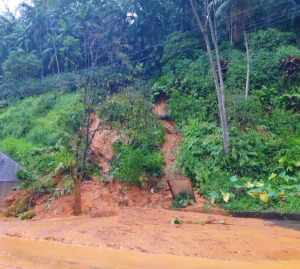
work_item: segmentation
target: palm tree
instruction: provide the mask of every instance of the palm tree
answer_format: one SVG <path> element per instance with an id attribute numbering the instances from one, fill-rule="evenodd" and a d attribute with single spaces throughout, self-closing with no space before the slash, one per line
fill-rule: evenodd
<path id="1" fill-rule="evenodd" d="M 44 9 L 40 4 L 39 2 L 36 2 L 35 5 L 31 6 L 25 3 L 20 3 L 20 8 L 22 8 L 22 12 L 24 20 L 24 22 L 26 26 L 24 33 L 24 41 L 26 41 L 26 37 L 28 38 L 27 39 L 31 40 L 32 46 L 32 50 L 39 50 L 41 60 L 42 60 L 42 56 L 43 46 L 45 40 L 46 28 L 47 28 L 45 19 L 46 17 L 46 13 Z M 43 61 L 41 61 L 41 79 L 43 76 L 44 69 L 43 66 Z"/>
<path id="2" fill-rule="evenodd" d="M 57 65 L 57 69 L 59 80 L 60 88 L 63 93 L 62 83 L 60 73 L 60 68 L 58 58 L 57 48 L 56 47 L 54 33 L 53 26 L 51 17 L 54 16 L 50 13 L 52 13 L 51 11 L 51 9 L 48 13 L 50 24 L 52 36 L 53 46 L 55 54 L 56 61 Z"/>

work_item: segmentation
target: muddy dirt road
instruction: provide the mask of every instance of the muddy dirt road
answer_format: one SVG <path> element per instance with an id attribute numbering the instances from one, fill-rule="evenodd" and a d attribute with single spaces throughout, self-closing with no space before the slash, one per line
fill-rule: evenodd
<path id="1" fill-rule="evenodd" d="M 180 268 L 199 269 L 205 268 L 214 269 L 220 268 L 227 269 L 251 269 L 255 268 L 268 269 L 286 268 L 295 269 L 300 267 L 298 261 L 265 261 L 243 262 L 222 261 L 191 257 L 178 257 L 170 255 L 155 255 L 151 254 L 137 253 L 126 251 L 102 249 L 92 247 L 72 246 L 57 243 L 41 241 L 12 238 L 4 238 L 0 237 L 0 268 L 8 268 L 12 269 L 21 268 L 52 268 L 63 269 L 71 268 L 75 269 L 96 268 L 106 269 L 111 268 L 134 269 L 158 269 L 163 268 L 182 269 Z"/>
<path id="2" fill-rule="evenodd" d="M 221 263 L 223 268 L 245 268 L 249 265 L 256 265 L 250 268 L 300 268 L 300 223 L 291 222 L 267 221 L 255 219 L 243 219 L 227 217 L 226 223 L 230 225 L 214 224 L 201 225 L 185 223 L 181 225 L 170 225 L 171 219 L 177 217 L 186 221 L 203 222 L 214 219 L 216 223 L 225 217 L 197 213 L 145 208 L 126 208 L 117 216 L 97 218 L 92 218 L 86 215 L 77 217 L 22 221 L 11 218 L 0 218 L 0 262 L 20 266 L 17 261 L 29 262 L 27 268 L 58 268 L 55 264 L 62 264 L 62 268 L 89 268 L 98 264 L 96 268 L 180 268 L 176 264 L 184 262 L 191 263 L 187 268 L 220 268 Z M 32 267 L 32 262 L 37 262 L 40 256 L 44 263 L 42 266 Z M 172 266 L 166 266 L 166 262 L 171 262 Z M 75 264 L 66 266 L 65 262 Z M 85 263 L 87 267 L 79 267 Z M 239 267 L 232 266 L 240 263 Z M 201 260 L 202 267 L 198 267 Z M 53 251 L 48 250 L 49 245 Z M 32 239 L 28 241 L 22 239 Z M 129 263 L 124 263 L 125 259 Z"/>

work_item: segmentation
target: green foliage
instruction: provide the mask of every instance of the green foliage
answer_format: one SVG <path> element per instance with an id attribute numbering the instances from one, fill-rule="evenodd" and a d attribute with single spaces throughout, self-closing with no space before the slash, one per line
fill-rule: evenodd
<path id="1" fill-rule="evenodd" d="M 80 49 L 80 43 L 79 39 L 75 39 L 75 38 L 71 36 L 66 36 L 68 37 L 65 37 L 62 43 L 63 47 L 59 49 L 65 57 L 65 70 L 68 70 L 79 66 L 80 60 L 82 60 L 82 55 Z"/>
<path id="2" fill-rule="evenodd" d="M 16 174 L 16 178 L 23 183 L 23 187 L 27 187 L 34 182 L 35 182 L 35 180 L 31 174 L 30 173 L 23 170 L 18 170 Z"/>
<path id="3" fill-rule="evenodd" d="M 61 196 L 69 195 L 73 193 L 74 187 L 73 178 L 69 175 L 67 174 L 63 176 L 64 182 L 64 186 L 62 188 L 56 189 L 55 196 L 55 198 L 57 198 Z"/>
<path id="4" fill-rule="evenodd" d="M 74 107 L 74 103 L 77 97 L 73 94 L 67 94 L 62 96 L 49 93 L 35 98 L 31 97 L 17 103 L 17 105 L 9 107 L 0 114 L 0 149 L 8 155 L 13 158 L 29 171 L 33 172 L 36 175 L 42 175 L 48 173 L 54 169 L 60 162 L 68 164 L 70 158 L 68 142 L 73 137 L 74 131 L 78 131 L 82 110 L 82 106 L 79 104 Z"/>
<path id="5" fill-rule="evenodd" d="M 176 63 L 180 60 L 182 60 L 188 58 L 193 58 L 195 51 L 194 47 L 198 44 L 198 40 L 194 38 L 183 38 L 183 33 L 179 32 L 173 32 L 173 33 L 167 36 L 168 41 L 164 46 L 164 50 L 165 52 L 160 60 L 160 61 L 163 65 L 167 64 L 171 67 L 172 63 Z"/>
<path id="6" fill-rule="evenodd" d="M 30 211 L 25 212 L 21 214 L 20 214 L 19 218 L 22 220 L 30 219 L 34 217 L 36 214 L 33 210 L 28 210 Z"/>
<path id="7" fill-rule="evenodd" d="M 129 182 L 134 185 L 140 185 L 144 176 L 147 175 L 159 177 L 163 174 L 162 169 L 163 164 L 164 160 L 163 156 L 156 152 L 145 151 L 141 148 L 137 148 L 135 149 L 131 146 L 127 144 L 124 145 L 119 142 L 115 142 L 113 146 L 114 151 L 117 155 L 110 172 L 113 177 L 120 180 L 125 182 Z"/>
<path id="8" fill-rule="evenodd" d="M 181 208 L 187 206 L 187 194 L 185 193 L 181 193 L 179 194 L 178 194 L 172 202 L 173 209 L 174 208 Z M 193 199 L 189 199 L 188 201 L 188 205 L 194 205 L 194 201 Z"/>
<path id="9" fill-rule="evenodd" d="M 157 116 L 152 112 L 153 106 L 145 97 L 136 92 L 127 93 L 114 96 L 106 100 L 100 110 L 100 115 L 105 115 L 105 119 L 108 123 L 117 128 L 120 136 L 119 140 L 113 144 L 114 151 L 117 155 L 113 163 L 111 170 L 111 174 L 114 178 L 137 185 L 141 184 L 143 176 L 148 175 L 160 177 L 162 174 L 162 168 L 164 160 L 162 156 L 159 152 L 159 147 L 164 143 L 164 130 L 162 125 L 157 123 Z"/>
<path id="10" fill-rule="evenodd" d="M 55 191 L 57 183 L 50 177 L 54 176 L 50 173 L 50 174 L 37 180 L 30 188 L 33 192 L 45 193 L 47 194 L 52 193 Z"/>
<path id="11" fill-rule="evenodd" d="M 296 34 L 289 32 L 282 32 L 275 29 L 270 29 L 266 30 L 260 30 L 254 33 L 250 33 L 248 39 L 249 39 L 248 43 L 251 50 L 256 51 L 261 49 L 265 49 L 270 51 L 275 50 L 276 50 L 277 47 L 289 45 L 295 42 L 296 38 Z"/>
<path id="12" fill-rule="evenodd" d="M 152 93 L 154 97 L 167 93 L 169 98 L 168 105 L 172 117 L 180 128 L 181 133 L 184 137 L 177 159 L 177 165 L 182 168 L 182 173 L 186 176 L 191 178 L 201 194 L 213 203 L 217 202 L 227 209 L 236 210 L 257 210 L 300 211 L 297 207 L 300 203 L 296 193 L 300 178 L 298 145 L 300 141 L 299 133 L 300 129 L 299 114 L 299 76 L 290 80 L 283 80 L 281 73 L 277 71 L 279 60 L 289 55 L 298 55 L 300 51 L 296 46 L 291 46 L 294 35 L 289 33 L 283 33 L 276 30 L 271 30 L 264 32 L 253 33 L 249 36 L 250 52 L 250 95 L 246 101 L 244 97 L 246 74 L 246 53 L 237 46 L 232 46 L 227 41 L 220 44 L 221 58 L 229 61 L 228 71 L 224 77 L 224 82 L 226 90 L 226 98 L 227 114 L 230 126 L 230 154 L 226 156 L 223 151 L 222 136 L 217 101 L 209 65 L 202 54 L 198 53 L 198 61 L 187 58 L 175 59 L 171 62 L 172 68 L 166 63 L 163 70 L 163 76 L 153 87 Z M 276 175 L 274 179 L 268 180 L 272 175 Z M 265 187 L 255 187 L 259 183 Z M 254 187 L 248 188 L 249 184 Z"/>
<path id="13" fill-rule="evenodd" d="M 34 77 L 37 75 L 41 67 L 41 61 L 37 58 L 35 54 L 22 54 L 18 56 L 17 54 L 10 54 L 6 61 L 4 62 L 2 66 L 4 74 L 7 80 L 26 79 L 24 78 Z"/>

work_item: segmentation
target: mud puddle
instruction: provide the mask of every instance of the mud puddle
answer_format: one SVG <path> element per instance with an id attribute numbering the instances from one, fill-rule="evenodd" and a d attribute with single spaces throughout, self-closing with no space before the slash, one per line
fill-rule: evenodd
<path id="1" fill-rule="evenodd" d="M 214 260 L 208 259 L 188 257 L 180 257 L 169 255 L 155 255 L 140 253 L 134 253 L 126 251 L 111 250 L 103 248 L 98 248 L 82 246 L 72 246 L 51 242 L 21 239 L 16 238 L 0 237 L 0 268 L 93 268 L 106 269 L 111 268 L 134 269 L 142 268 L 143 269 L 153 268 L 158 269 L 163 268 L 182 269 L 180 268 L 198 269 L 207 268 L 211 269 L 218 268 L 227 269 L 225 268 L 236 269 L 240 268 L 247 269 L 260 268 L 264 269 L 291 268 L 289 269 L 299 268 L 300 261 L 260 261 L 251 263 L 243 262 Z"/>

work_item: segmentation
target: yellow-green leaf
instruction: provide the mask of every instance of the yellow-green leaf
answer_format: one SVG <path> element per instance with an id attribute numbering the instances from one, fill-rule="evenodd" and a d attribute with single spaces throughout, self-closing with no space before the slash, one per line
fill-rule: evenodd
<path id="1" fill-rule="evenodd" d="M 261 200 L 262 201 L 265 203 L 269 202 L 268 201 L 268 196 L 267 198 L 266 194 L 260 194 L 259 197 Z M 265 193 L 265 192 L 264 191 L 264 193 Z"/>
<path id="2" fill-rule="evenodd" d="M 248 180 L 246 184 L 245 184 L 247 188 L 253 188 L 254 186 L 254 184 L 251 184 Z"/>
<path id="3" fill-rule="evenodd" d="M 223 195 L 223 198 L 226 203 L 228 203 L 228 202 L 230 198 L 230 193 L 227 193 Z"/>
<path id="4" fill-rule="evenodd" d="M 263 187 L 265 185 L 262 183 L 256 183 L 255 186 L 258 187 Z"/>
<path id="5" fill-rule="evenodd" d="M 268 179 L 269 180 L 270 180 L 276 177 L 278 175 L 274 173 L 272 173 Z"/>
<path id="6" fill-rule="evenodd" d="M 250 196 L 254 198 L 254 197 L 259 195 L 259 192 L 255 191 L 254 190 L 251 194 L 250 192 Z"/>

